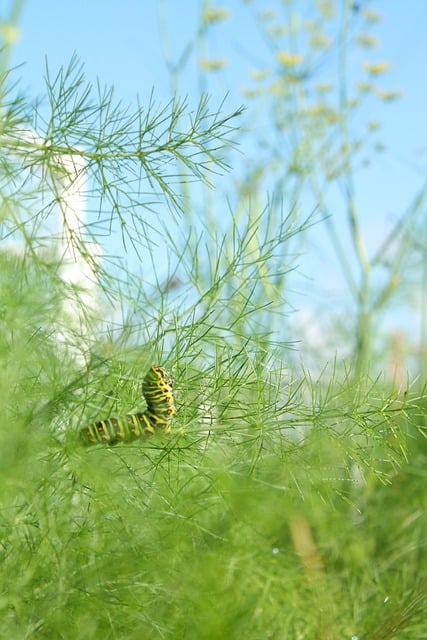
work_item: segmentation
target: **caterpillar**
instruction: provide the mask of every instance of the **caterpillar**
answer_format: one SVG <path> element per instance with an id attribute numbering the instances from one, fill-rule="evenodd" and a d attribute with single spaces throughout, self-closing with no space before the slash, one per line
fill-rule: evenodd
<path id="1" fill-rule="evenodd" d="M 86 426 L 79 432 L 80 438 L 85 445 L 101 443 L 111 445 L 121 442 L 128 443 L 144 435 L 154 434 L 159 429 L 166 434 L 170 433 L 171 427 L 171 421 L 176 411 L 173 393 L 173 379 L 165 368 L 153 364 L 142 381 L 142 392 L 147 405 L 146 412 L 126 415 L 119 417 L 113 417 L 98 421 Z"/>

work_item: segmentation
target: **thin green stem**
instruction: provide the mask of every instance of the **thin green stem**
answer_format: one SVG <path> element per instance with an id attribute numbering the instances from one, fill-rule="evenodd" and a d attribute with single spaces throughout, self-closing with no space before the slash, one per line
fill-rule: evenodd
<path id="1" fill-rule="evenodd" d="M 341 137 L 342 141 L 344 173 L 343 177 L 345 184 L 344 189 L 347 211 L 347 218 L 352 240 L 360 271 L 360 278 L 357 287 L 356 300 L 358 307 L 356 322 L 356 338 L 354 362 L 355 375 L 357 378 L 368 365 L 372 319 L 372 315 L 370 307 L 370 263 L 367 254 L 358 218 L 356 207 L 354 181 L 354 169 L 352 165 L 352 142 L 349 127 L 349 100 L 347 86 L 348 70 L 349 21 L 353 4 L 350 0 L 343 0 L 341 25 L 339 32 L 339 105 Z"/>

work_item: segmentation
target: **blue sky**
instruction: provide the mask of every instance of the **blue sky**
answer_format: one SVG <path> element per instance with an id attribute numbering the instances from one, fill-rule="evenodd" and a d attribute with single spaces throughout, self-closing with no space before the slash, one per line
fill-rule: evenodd
<path id="1" fill-rule="evenodd" d="M 19 35 L 10 61 L 13 66 L 22 65 L 17 72 L 29 96 L 43 95 L 46 58 L 54 73 L 61 65 L 67 65 L 73 53 L 77 53 L 84 65 L 87 78 L 92 81 L 99 79 L 102 85 L 114 85 L 116 98 L 126 103 L 133 103 L 138 93 L 142 100 L 154 89 L 157 100 L 167 103 L 171 87 L 165 61 L 165 51 L 170 50 L 176 58 L 197 29 L 202 2 L 195 0 L 178 1 L 128 0 L 117 2 L 102 0 L 73 0 L 72 4 L 53 0 L 28 0 L 24 2 L 19 24 Z M 366 212 L 367 245 L 373 249 L 390 228 L 390 224 L 408 205 L 425 178 L 426 142 L 427 84 L 425 80 L 427 3 L 416 0 L 401 1 L 377 0 L 367 4 L 384 17 L 374 31 L 381 42 L 374 57 L 390 62 L 390 70 L 384 81 L 385 88 L 402 90 L 402 98 L 391 105 L 374 104 L 371 116 L 382 123 L 381 139 L 387 147 L 387 154 L 362 175 L 358 197 L 360 212 Z M 249 85 L 248 70 L 262 67 L 266 47 L 252 18 L 253 8 L 266 9 L 272 5 L 267 1 L 247 3 L 236 0 L 223 0 L 217 4 L 230 10 L 230 19 L 213 30 L 210 38 L 208 55 L 228 59 L 229 63 L 223 72 L 215 78 L 209 88 L 216 106 L 228 94 L 227 108 L 231 109 L 246 101 L 241 89 Z M 194 61 L 182 90 L 196 97 L 200 90 Z M 300 6 L 306 17 L 310 17 L 311 0 L 298 0 L 295 5 Z M 7 18 L 7 7 L 12 4 L 10 0 L 0 9 L 0 18 Z M 328 249 L 319 247 L 319 256 Z"/>
<path id="2" fill-rule="evenodd" d="M 20 36 L 13 51 L 12 64 L 24 64 L 18 72 L 25 86 L 33 93 L 42 93 L 46 58 L 53 69 L 67 63 L 75 51 L 84 63 L 87 76 L 92 80 L 98 77 L 103 84 L 115 86 L 118 97 L 131 101 L 137 93 L 143 96 L 154 87 L 158 96 L 165 99 L 169 97 L 169 83 L 164 60 L 164 47 L 160 15 L 167 13 L 168 35 L 172 49 L 178 53 L 193 34 L 198 23 L 202 3 L 198 0 L 172 0 L 168 2 L 153 0 L 124 0 L 120 3 L 101 0 L 73 0 L 72 4 L 52 0 L 27 0 L 23 5 L 19 26 Z M 422 73 L 427 55 L 427 44 L 423 31 L 427 16 L 427 4 L 416 0 L 390 2 L 384 0 L 369 3 L 376 11 L 383 14 L 383 19 L 376 31 L 380 39 L 379 58 L 390 60 L 391 70 L 387 77 L 390 86 L 404 90 L 403 98 L 395 108 L 384 110 L 385 125 L 391 142 L 399 146 L 403 154 L 419 145 L 426 110 L 427 90 Z M 230 20 L 218 27 L 217 36 L 212 38 L 212 48 L 218 55 L 231 61 L 216 89 L 230 93 L 240 104 L 243 99 L 239 90 L 248 82 L 242 70 L 262 65 L 263 46 L 251 16 L 253 8 L 238 0 L 224 0 L 217 4 L 230 10 Z M 257 1 L 252 6 L 262 9 L 271 6 L 268 1 Z M 4 5 L 13 4 L 10 0 L 0 8 L 0 16 L 3 20 L 7 14 Z M 297 4 L 307 5 L 306 0 L 302 0 Z"/>
<path id="3" fill-rule="evenodd" d="M 178 55 L 197 28 L 202 2 L 195 0 L 178 1 L 124 0 L 120 3 L 101 0 L 73 0 L 72 4 L 52 0 L 27 0 L 23 5 L 19 25 L 20 34 L 13 51 L 11 65 L 22 65 L 18 73 L 29 95 L 42 95 L 46 58 L 52 70 L 68 63 L 74 52 L 82 59 L 88 80 L 100 79 L 101 84 L 114 85 L 116 98 L 131 103 L 138 93 L 144 100 L 153 87 L 158 99 L 167 101 L 170 95 L 170 84 L 165 63 L 164 29 L 161 25 L 161 16 L 165 14 L 170 47 Z M 387 86 L 402 90 L 402 99 L 376 114 L 383 126 L 383 139 L 391 151 L 386 172 L 388 179 L 379 182 L 391 194 L 383 193 L 383 205 L 391 210 L 408 201 L 408 194 L 418 181 L 415 153 L 427 147 L 424 135 L 427 106 L 427 88 L 423 74 L 427 53 L 427 41 L 423 33 L 427 17 L 427 4 L 415 0 L 391 2 L 385 0 L 369 3 L 378 12 L 383 14 L 383 20 L 375 31 L 381 41 L 377 57 L 389 60 L 391 68 L 387 76 Z M 248 5 L 238 0 L 224 0 L 217 4 L 230 10 L 230 19 L 213 32 L 210 52 L 231 61 L 216 84 L 209 88 L 217 91 L 216 101 L 220 101 L 225 93 L 229 93 L 229 104 L 235 106 L 245 101 L 241 91 L 248 84 L 247 71 L 263 64 L 263 45 L 251 16 L 254 8 L 262 9 L 270 7 L 269 1 L 254 2 Z M 196 93 L 195 75 L 182 90 Z M 3 4 L 1 18 L 6 18 L 9 1 Z M 301 8 L 311 5 L 304 0 L 300 1 Z M 370 190 L 367 197 L 373 198 Z"/>

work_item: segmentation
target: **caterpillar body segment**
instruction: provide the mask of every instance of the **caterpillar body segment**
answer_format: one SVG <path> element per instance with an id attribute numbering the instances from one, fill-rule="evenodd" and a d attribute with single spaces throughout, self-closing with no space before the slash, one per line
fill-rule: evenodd
<path id="1" fill-rule="evenodd" d="M 84 443 L 88 445 L 93 444 L 115 444 L 121 442 L 131 442 L 137 438 L 154 433 L 154 428 L 149 419 L 145 413 L 139 413 L 128 415 L 117 418 L 113 417 L 103 420 L 97 421 L 87 426 L 80 431 L 80 436 Z"/>
<path id="2" fill-rule="evenodd" d="M 118 417 L 113 417 L 98 421 L 88 425 L 79 431 L 80 438 L 85 445 L 100 444 L 114 445 L 121 442 L 128 443 L 145 435 L 150 435 L 160 430 L 166 434 L 171 432 L 171 421 L 176 412 L 173 393 L 173 379 L 167 370 L 162 367 L 153 365 L 149 370 L 144 378 L 142 385 L 142 390 L 147 406 L 147 411 Z"/>

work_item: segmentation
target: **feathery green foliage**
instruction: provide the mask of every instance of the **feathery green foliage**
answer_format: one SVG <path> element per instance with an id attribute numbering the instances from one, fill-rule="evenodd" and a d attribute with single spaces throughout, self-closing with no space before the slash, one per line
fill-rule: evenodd
<path id="1" fill-rule="evenodd" d="M 34 106 L 3 88 L 1 158 L 0 396 L 2 400 L 0 491 L 0 637 L 84 639 L 103 638 L 236 638 L 402 640 L 427 637 L 424 618 L 427 593 L 426 518 L 426 394 L 421 382 L 408 380 L 407 389 L 395 389 L 387 377 L 331 359 L 317 376 L 296 360 L 296 348 L 287 320 L 292 310 L 289 285 L 303 237 L 323 217 L 305 214 L 274 199 L 266 206 L 248 205 L 247 193 L 215 218 L 208 206 L 196 216 L 188 190 L 188 180 L 207 181 L 228 166 L 226 155 L 242 111 L 212 110 L 204 97 L 193 113 L 187 102 L 174 99 L 165 107 L 156 107 L 153 98 L 133 112 L 114 102 L 112 91 L 92 90 L 75 59 L 55 76 L 47 72 L 47 106 Z M 78 430 L 96 420 L 145 410 L 140 382 L 152 363 L 163 365 L 173 373 L 176 410 L 170 435 L 159 434 L 124 445 L 80 447 Z M 71 174 L 77 182 L 84 172 L 89 201 L 98 205 L 83 227 L 66 226 L 61 235 L 52 226 L 52 215 L 66 216 Z M 101 261 L 96 244 L 104 233 L 119 229 L 142 260 L 137 271 L 108 251 Z M 73 280 L 63 266 L 71 246 L 74 264 L 87 266 L 89 279 Z M 205 11 L 202 31 L 222 16 Z"/>

